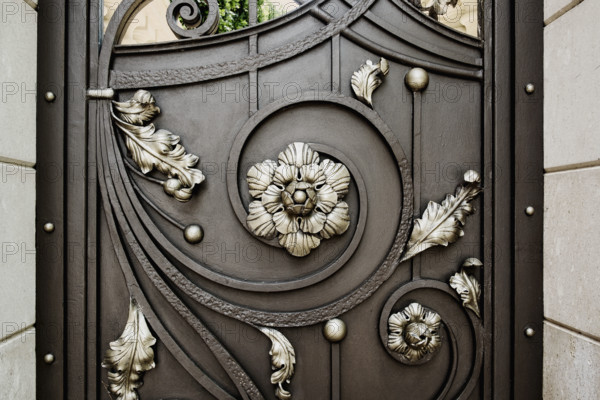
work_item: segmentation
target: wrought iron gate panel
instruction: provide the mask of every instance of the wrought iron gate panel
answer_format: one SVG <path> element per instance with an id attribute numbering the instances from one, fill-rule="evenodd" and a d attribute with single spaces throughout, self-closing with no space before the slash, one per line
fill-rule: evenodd
<path id="1" fill-rule="evenodd" d="M 67 155 L 38 153 L 40 166 L 83 158 L 89 175 L 81 182 L 66 181 L 66 221 L 52 239 L 39 233 L 39 246 L 81 233 L 86 249 L 82 258 L 63 260 L 62 267 L 46 270 L 47 260 L 38 255 L 38 282 L 61 282 L 59 286 L 41 289 L 38 302 L 39 321 L 38 348 L 56 354 L 55 365 L 39 366 L 39 394 L 52 387 L 52 398 L 187 399 L 396 399 L 452 399 L 507 398 L 506 385 L 527 365 L 538 365 L 539 340 L 521 341 L 523 323 L 540 330 L 539 319 L 517 320 L 513 301 L 528 286 L 511 280 L 522 260 L 515 259 L 513 230 L 520 199 L 528 197 L 514 180 L 527 153 L 512 159 L 511 131 L 533 123 L 510 116 L 517 90 L 510 87 L 510 67 L 515 55 L 506 44 L 496 45 L 493 40 L 509 38 L 513 20 L 484 18 L 482 40 L 461 34 L 438 23 L 404 0 L 315 0 L 280 18 L 223 35 L 208 35 L 149 45 L 119 45 L 119 37 L 142 0 L 125 0 L 116 12 L 99 47 L 91 34 L 84 62 L 75 62 L 73 76 L 86 77 L 86 103 L 57 102 L 67 110 L 66 118 L 81 117 L 88 126 L 70 125 L 66 128 Z M 38 207 L 38 220 L 52 218 L 63 199 L 54 184 L 38 183 L 38 200 L 48 196 L 49 203 Z M 75 337 L 57 345 L 42 329 L 60 323 Z M 61 119 L 47 113 L 44 103 L 37 122 L 60 130 Z M 511 370 L 511 351 L 532 351 L 533 356 Z M 513 397 L 526 393 L 539 393 L 539 384 L 513 388 Z M 486 4 L 486 10 L 498 15 L 510 6 Z M 66 30 L 72 34 L 88 22 L 69 22 Z M 56 30 L 41 24 L 41 32 L 56 38 Z M 69 43 L 67 60 L 82 52 Z M 65 301 L 64 315 L 53 308 L 63 296 Z M 540 301 L 526 304 L 535 315 Z M 41 74 L 43 86 L 51 74 Z M 531 244 L 542 239 L 532 233 Z M 40 147 L 52 141 L 42 137 Z"/>

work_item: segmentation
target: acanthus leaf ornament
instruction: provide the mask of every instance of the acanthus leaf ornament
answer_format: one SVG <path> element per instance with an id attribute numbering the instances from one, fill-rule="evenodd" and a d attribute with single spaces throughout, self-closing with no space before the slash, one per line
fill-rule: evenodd
<path id="1" fill-rule="evenodd" d="M 361 66 L 359 70 L 353 73 L 351 80 L 351 86 L 358 99 L 372 107 L 372 94 L 382 83 L 380 76 L 385 76 L 389 71 L 389 63 L 385 58 L 381 58 L 379 63 L 375 64 L 370 60 L 367 60 L 366 63 Z"/>
<path id="2" fill-rule="evenodd" d="M 292 398 L 291 393 L 283 388 L 284 382 L 289 384 L 294 373 L 294 368 L 296 361 L 295 351 L 292 345 L 286 337 L 280 332 L 272 328 L 264 327 L 259 327 L 259 330 L 271 340 L 272 346 L 269 352 L 271 359 L 272 368 L 274 371 L 271 377 L 271 383 L 278 386 L 275 392 L 276 397 L 281 400 L 288 400 Z"/>
<path id="3" fill-rule="evenodd" d="M 441 204 L 430 201 L 421 218 L 414 221 L 413 229 L 407 245 L 407 249 L 401 261 L 405 261 L 431 247 L 440 245 L 445 246 L 456 241 L 465 234 L 462 228 L 466 222 L 466 218 L 475 211 L 470 203 L 483 189 L 480 185 L 481 179 L 480 174 L 470 169 L 464 175 L 465 183 L 457 187 L 454 195 L 448 194 Z"/>
<path id="4" fill-rule="evenodd" d="M 322 240 L 343 234 L 349 228 L 350 220 L 348 203 L 341 201 L 348 191 L 350 180 L 350 173 L 344 165 L 328 159 L 320 161 L 319 154 L 306 143 L 297 142 L 289 145 L 279 154 L 278 163 L 270 160 L 255 164 L 247 171 L 247 180 L 249 191 L 254 199 L 249 205 L 249 212 L 246 222 L 248 227 L 255 235 L 271 239 L 277 237 L 279 244 L 293 256 L 300 257 L 308 255 L 311 250 L 319 246 Z"/>
<path id="5" fill-rule="evenodd" d="M 147 90 L 138 90 L 131 99 L 125 102 L 112 102 L 114 109 L 110 112 L 116 125 L 125 136 L 127 147 L 133 160 L 138 166 L 144 175 L 155 169 L 168 177 L 163 183 L 164 191 L 179 201 L 186 202 L 191 198 L 194 186 L 203 182 L 205 178 L 200 170 L 193 168 L 198 162 L 199 158 L 195 155 L 186 153 L 185 148 L 179 143 L 180 137 L 164 129 L 156 130 L 154 124 L 149 122 L 159 114 L 160 110 L 155 104 L 155 99 Z"/>
<path id="6" fill-rule="evenodd" d="M 418 303 L 412 303 L 399 312 L 392 314 L 388 320 L 388 348 L 393 351 L 398 353 L 405 359 L 407 364 L 417 363 L 429 354 L 434 354 L 441 346 L 441 339 L 439 333 L 441 318 L 435 311 L 427 309 Z"/>
<path id="7" fill-rule="evenodd" d="M 149 329 L 140 308 L 135 299 L 131 298 L 127 323 L 121 336 L 115 341 L 111 342 L 102 363 L 102 367 L 108 369 L 109 391 L 117 396 L 117 400 L 139 400 L 137 389 L 143 385 L 142 375 L 155 367 L 153 346 L 156 342 Z"/>
<path id="8" fill-rule="evenodd" d="M 469 258 L 464 262 L 460 272 L 458 272 L 450 278 L 449 284 L 460 295 L 464 307 L 470 309 L 481 319 L 479 304 L 478 304 L 481 293 L 480 285 L 476 278 L 472 275 L 467 274 L 464 268 L 473 267 L 481 267 L 483 264 L 476 258 Z"/>

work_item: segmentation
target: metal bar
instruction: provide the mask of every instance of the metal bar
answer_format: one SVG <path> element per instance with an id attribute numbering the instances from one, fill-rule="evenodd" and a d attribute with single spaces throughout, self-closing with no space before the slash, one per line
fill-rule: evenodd
<path id="1" fill-rule="evenodd" d="M 482 285 L 482 320 L 485 337 L 493 337 L 493 289 L 493 276 L 496 272 L 494 247 L 495 227 L 503 227 L 507 224 L 494 225 L 494 219 L 501 210 L 495 209 L 494 204 L 500 204 L 493 201 L 495 199 L 497 186 L 496 178 L 499 174 L 495 167 L 494 119 L 493 121 L 495 103 L 488 97 L 487 88 L 493 88 L 494 83 L 496 66 L 494 62 L 493 54 L 495 42 L 492 36 L 492 19 L 487 18 L 485 22 L 487 27 L 484 31 L 486 45 L 484 49 L 484 83 L 481 89 L 480 97 L 482 106 L 483 124 L 483 163 L 481 173 L 483 184 L 486 189 L 482 194 L 483 209 L 482 218 L 483 240 L 482 257 L 483 265 L 480 281 Z M 494 360 L 493 356 L 493 340 L 484 340 L 483 345 L 484 356 L 482 383 L 484 398 L 493 398 L 493 366 Z M 505 217 L 505 221 L 510 221 L 510 215 Z M 496 60 L 506 60 L 506 57 L 500 57 Z M 478 20 L 479 27 L 484 21 Z M 478 9 L 478 19 L 482 10 Z M 486 2 L 487 6 L 491 8 L 491 3 Z M 478 4 L 478 7 L 482 8 L 484 4 Z M 508 271 L 511 269 L 506 267 L 503 271 Z M 509 137 L 504 130 L 504 137 Z M 509 143 L 506 149 L 511 148 Z M 504 210 L 510 210 L 509 206 Z"/>
<path id="2" fill-rule="evenodd" d="M 413 91 L 413 153 L 412 157 L 413 163 L 413 175 L 414 197 L 413 209 L 415 217 L 420 217 L 421 195 L 421 157 L 422 153 L 421 130 L 422 106 L 422 94 L 418 91 Z M 421 275 L 421 255 L 417 255 L 412 261 L 412 279 L 415 280 L 420 279 Z"/>
<path id="3" fill-rule="evenodd" d="M 113 99 L 115 94 L 114 90 L 111 88 L 107 88 L 103 89 L 88 89 L 86 94 L 88 99 Z"/>
<path id="4" fill-rule="evenodd" d="M 100 377 L 100 361 L 98 355 L 101 354 L 99 337 L 98 306 L 98 266 L 99 255 L 97 231 L 98 227 L 98 207 L 97 186 L 98 179 L 96 164 L 96 138 L 97 126 L 99 122 L 97 118 L 97 102 L 89 100 L 87 109 L 88 117 L 88 128 L 86 133 L 87 141 L 87 161 L 86 165 L 87 213 L 86 217 L 87 225 L 86 295 L 86 329 L 85 333 L 86 347 L 86 398 L 93 399 L 100 397 L 99 387 Z M 89 19 L 88 32 L 88 86 L 97 87 L 97 80 L 99 45 L 103 31 L 103 15 L 102 2 L 95 4 L 91 1 L 88 10 Z"/>
<path id="5" fill-rule="evenodd" d="M 486 334 L 492 335 L 493 340 L 485 342 L 485 352 L 494 356 L 486 358 L 484 369 L 484 394 L 490 398 L 499 399 L 511 398 L 511 358 L 512 336 L 508 332 L 512 324 L 512 206 L 511 202 L 512 186 L 512 127 L 511 110 L 513 106 L 510 97 L 511 87 L 512 49 L 511 28 L 513 24 L 509 2 L 491 2 L 485 1 L 484 6 L 489 8 L 484 14 L 492 17 L 484 19 L 484 39 L 486 43 L 484 58 L 487 73 L 483 90 L 485 113 L 492 113 L 493 146 L 494 151 L 492 160 L 486 160 L 486 170 L 492 172 L 493 184 L 492 193 L 484 193 L 484 198 L 490 196 L 494 205 L 493 224 L 493 244 L 490 250 L 491 265 L 484 255 L 483 284 L 484 302 L 490 293 L 491 305 L 484 303 L 484 323 Z M 488 222 L 484 222 L 484 234 L 488 234 L 487 227 Z M 488 251 L 486 242 L 483 251 Z M 484 124 L 489 123 L 486 116 Z M 488 172 L 484 175 L 484 184 Z M 492 161 L 493 165 L 487 164 Z"/>
<path id="6" fill-rule="evenodd" d="M 331 343 L 331 372 L 332 370 L 331 379 L 331 400 L 341 400 L 341 376 L 340 353 L 340 343 Z"/>
<path id="7" fill-rule="evenodd" d="M 249 26 L 253 26 L 257 24 L 257 17 L 258 11 L 257 0 L 249 0 L 249 7 L 248 11 L 249 19 Z"/>
<path id="8" fill-rule="evenodd" d="M 249 71 L 249 99 L 250 115 L 251 115 L 258 111 L 258 70 L 254 69 L 254 70 Z M 258 51 L 258 46 L 257 35 L 251 35 L 249 38 L 249 55 L 256 55 Z"/>
<path id="9" fill-rule="evenodd" d="M 65 323 L 63 308 L 64 302 L 64 256 L 65 252 L 64 199 L 64 129 L 65 96 L 63 91 L 65 79 L 64 65 L 65 55 L 65 12 L 66 8 L 64 0 L 46 0 L 40 4 L 37 29 L 38 35 L 37 55 L 38 59 L 37 75 L 38 85 L 37 113 L 36 192 L 36 323 L 37 397 L 52 400 L 65 399 L 65 351 L 64 333 Z M 54 362 L 44 362 L 46 354 L 53 356 Z M 42 227 L 48 223 L 53 224 L 54 229 L 43 230 Z"/>
<path id="10" fill-rule="evenodd" d="M 331 59 L 331 69 L 332 67 L 331 76 L 331 90 L 336 93 L 341 93 L 341 72 L 340 49 L 340 35 L 339 34 L 332 36 L 331 45 L 331 50 L 332 54 Z"/>
<path id="11" fill-rule="evenodd" d="M 65 264 L 65 275 L 66 291 L 65 302 L 66 328 L 65 332 L 67 343 L 65 350 L 66 358 L 66 398 L 85 398 L 86 390 L 86 345 L 85 340 L 86 318 L 86 273 L 87 249 L 86 234 L 87 230 L 86 221 L 86 188 L 87 184 L 85 170 L 87 163 L 86 151 L 87 145 L 87 104 L 86 100 L 87 78 L 87 44 L 88 23 L 87 19 L 88 11 L 87 2 L 67 0 L 67 17 L 66 48 L 67 57 L 66 80 L 70 88 L 65 93 L 66 106 L 65 119 L 66 163 L 67 184 L 65 188 L 66 196 L 66 218 L 65 231 L 67 250 Z"/>
<path id="12" fill-rule="evenodd" d="M 543 226 L 543 98 L 543 0 L 515 0 L 513 12 L 515 16 L 514 27 L 514 75 L 513 98 L 514 120 L 514 256 L 514 306 L 513 399 L 518 399 L 542 398 L 542 384 L 543 276 L 543 246 L 542 242 Z M 526 207 L 533 207 L 534 213 L 524 213 Z M 524 332 L 527 328 L 532 329 L 527 336 Z M 525 90 L 526 85 L 532 85 L 529 90 Z"/>

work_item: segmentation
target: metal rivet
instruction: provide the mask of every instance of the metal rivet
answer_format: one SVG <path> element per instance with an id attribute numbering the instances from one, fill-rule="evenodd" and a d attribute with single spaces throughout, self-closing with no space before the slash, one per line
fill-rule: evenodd
<path id="1" fill-rule="evenodd" d="M 534 329 L 530 327 L 527 327 L 524 332 L 526 337 L 533 337 L 535 334 L 536 333 Z"/>
<path id="2" fill-rule="evenodd" d="M 200 242 L 203 238 L 203 230 L 201 226 L 196 224 L 191 224 L 187 226 L 186 226 L 184 230 L 184 237 L 186 241 L 192 244 L 195 244 Z"/>
<path id="3" fill-rule="evenodd" d="M 344 339 L 347 333 L 347 328 L 345 322 L 339 319 L 335 318 L 335 319 L 330 320 L 325 324 L 323 332 L 326 339 L 333 343 L 338 342 Z"/>
<path id="4" fill-rule="evenodd" d="M 534 84 L 530 83 L 529 83 L 525 85 L 525 90 L 527 94 L 533 94 L 535 90 L 535 88 Z"/>
<path id="5" fill-rule="evenodd" d="M 413 68 L 406 74 L 405 78 L 405 82 L 410 89 L 414 92 L 420 91 L 424 89 L 428 86 L 429 80 L 428 72 L 422 68 Z"/>
<path id="6" fill-rule="evenodd" d="M 44 362 L 49 365 L 53 363 L 55 360 L 55 356 L 51 353 L 47 353 L 49 354 L 44 355 Z"/>
<path id="7" fill-rule="evenodd" d="M 44 97 L 47 102 L 52 102 L 54 101 L 56 97 L 54 93 L 50 91 L 49 91 L 47 92 L 46 92 Z"/>
<path id="8" fill-rule="evenodd" d="M 530 216 L 534 215 L 535 211 L 534 207 L 530 206 L 529 206 L 527 207 L 526 207 L 525 211 L 526 215 Z"/>
<path id="9" fill-rule="evenodd" d="M 43 227 L 44 231 L 48 233 L 52 233 L 55 229 L 54 223 L 48 222 L 46 223 L 45 223 Z"/>

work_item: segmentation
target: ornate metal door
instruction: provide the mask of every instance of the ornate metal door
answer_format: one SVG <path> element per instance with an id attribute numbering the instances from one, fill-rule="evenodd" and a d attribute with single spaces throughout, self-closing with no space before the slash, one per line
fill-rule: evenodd
<path id="1" fill-rule="evenodd" d="M 38 374 L 40 399 L 167 399 L 425 399 L 540 398 L 541 289 L 541 181 L 539 46 L 518 40 L 541 37 L 539 2 L 498 2 L 484 1 L 479 12 L 480 40 L 443 26 L 421 10 L 404 0 L 312 0 L 276 20 L 256 24 L 256 1 L 249 2 L 250 27 L 226 34 L 212 35 L 218 23 L 217 1 L 208 0 L 208 14 L 199 19 L 196 1 L 173 0 L 165 18 L 180 40 L 146 45 L 121 45 L 119 40 L 142 0 L 124 0 L 117 9 L 99 46 L 97 4 L 40 1 L 40 16 L 49 16 L 54 6 L 66 12 L 55 21 L 40 19 L 40 93 L 53 92 L 52 82 L 75 88 L 39 99 L 39 174 L 54 164 L 66 172 L 56 180 L 40 178 L 38 188 L 38 267 Z M 65 250 L 49 258 L 47 248 Z M 61 43 L 49 51 L 46 43 Z"/>

